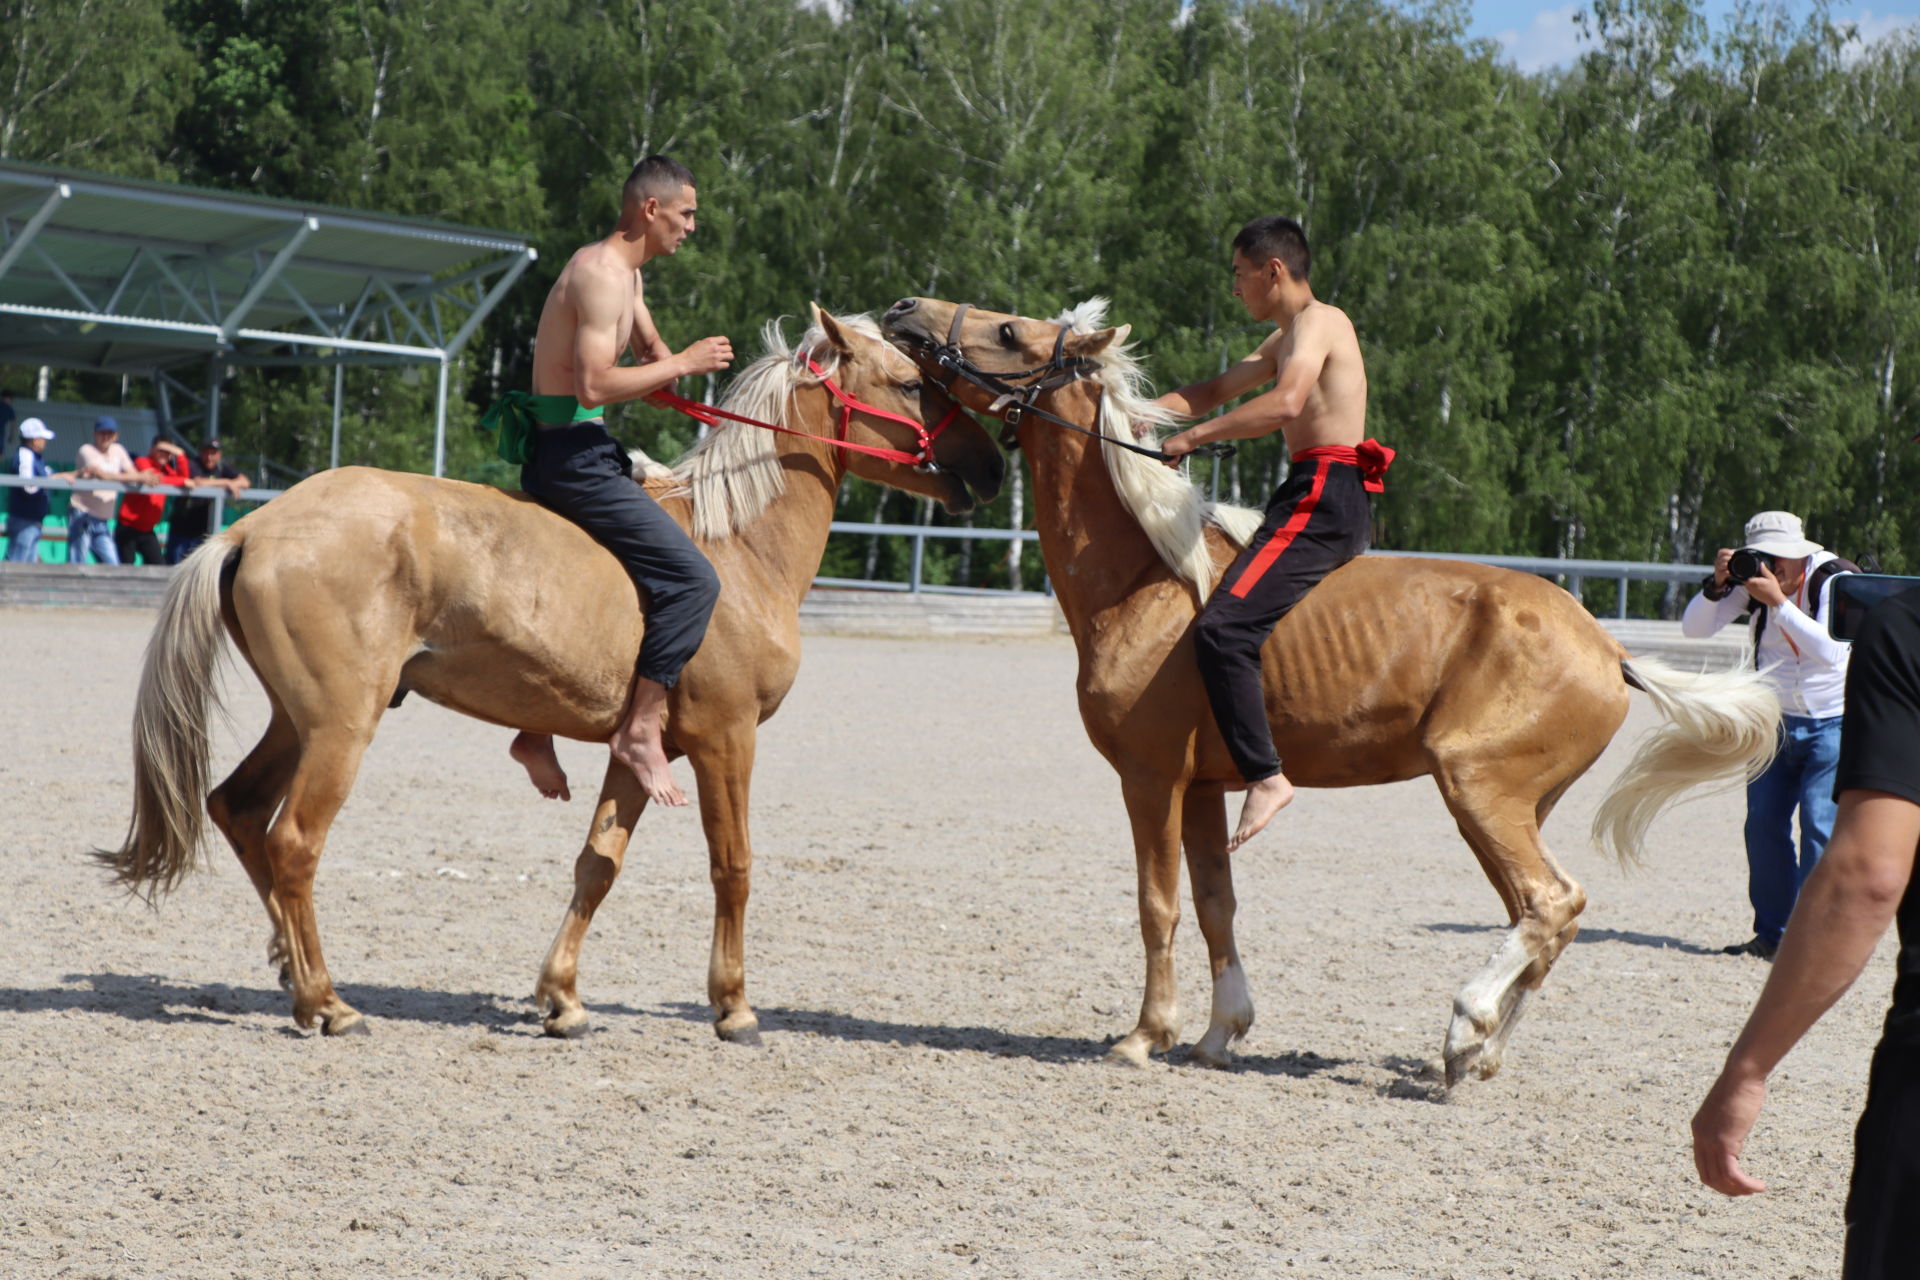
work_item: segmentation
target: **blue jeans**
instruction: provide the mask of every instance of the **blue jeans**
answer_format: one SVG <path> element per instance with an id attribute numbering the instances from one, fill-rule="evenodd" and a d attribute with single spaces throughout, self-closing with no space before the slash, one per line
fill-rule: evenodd
<path id="1" fill-rule="evenodd" d="M 41 535 L 40 520 L 31 521 L 9 516 L 5 526 L 8 542 L 5 558 L 6 562 L 34 562 L 38 560 L 37 551 Z"/>
<path id="2" fill-rule="evenodd" d="M 1748 785 L 1745 839 L 1750 874 L 1749 887 L 1756 936 L 1769 946 L 1778 946 L 1800 889 L 1826 848 L 1837 812 L 1834 790 L 1843 717 L 1813 718 L 1784 715 L 1781 748 L 1770 767 Z M 1795 809 L 1799 810 L 1799 843 L 1796 857 L 1793 821 Z"/>
<path id="3" fill-rule="evenodd" d="M 91 550 L 95 563 L 117 566 L 120 562 L 108 521 L 82 512 L 71 512 L 68 525 L 68 562 L 75 564 L 83 563 L 87 552 Z"/>

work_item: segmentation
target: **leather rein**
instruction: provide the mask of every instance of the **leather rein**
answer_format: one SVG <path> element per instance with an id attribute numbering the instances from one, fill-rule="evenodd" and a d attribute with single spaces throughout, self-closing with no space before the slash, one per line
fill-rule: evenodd
<path id="1" fill-rule="evenodd" d="M 934 459 L 933 451 L 938 438 L 964 410 L 953 400 L 947 413 L 930 429 L 922 422 L 863 402 L 838 386 L 809 355 L 805 363 L 841 409 L 835 438 L 820 436 L 741 415 L 713 405 L 696 402 L 664 389 L 646 397 L 649 401 L 680 412 L 711 427 L 725 420 L 816 441 L 847 451 L 856 452 L 887 461 L 912 466 L 925 473 L 937 473 L 943 469 Z M 916 452 L 860 444 L 847 439 L 853 415 L 856 411 L 913 428 L 919 440 Z"/>
<path id="2" fill-rule="evenodd" d="M 935 381 L 951 398 L 954 382 L 963 380 L 997 397 L 983 412 L 1001 417 L 1005 424 L 998 441 L 1010 451 L 1019 448 L 1015 432 L 1024 419 L 1032 417 L 1164 463 L 1178 459 L 1158 449 L 1134 444 L 1079 425 L 1037 406 L 1038 396 L 1092 375 L 1100 363 L 1086 356 L 1066 356 L 1064 346 L 1070 328 L 1059 325 L 1051 358 L 1044 364 L 1017 371 L 983 371 L 966 358 L 959 342 L 960 331 L 971 304 L 956 306 L 945 343 L 909 336 L 910 344 L 919 347 L 926 358 L 948 373 L 945 382 Z M 1182 456 L 1230 457 L 1238 450 L 1229 443 L 1207 443 Z M 1015 386 L 1017 380 L 1031 380 Z"/>

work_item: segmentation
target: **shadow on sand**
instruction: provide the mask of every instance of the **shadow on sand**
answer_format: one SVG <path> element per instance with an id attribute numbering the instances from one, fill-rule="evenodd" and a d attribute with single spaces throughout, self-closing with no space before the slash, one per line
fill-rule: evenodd
<path id="1" fill-rule="evenodd" d="M 1587 927 L 1583 926 L 1575 937 L 1572 945 L 1581 946 L 1592 943 L 1617 943 L 1666 950 L 1673 950 L 1692 955 L 1717 956 L 1721 954 L 1719 948 L 1705 946 L 1664 935 Z M 1435 923 L 1421 926 L 1431 932 L 1458 933 L 1505 933 L 1508 926 L 1452 923 Z"/>

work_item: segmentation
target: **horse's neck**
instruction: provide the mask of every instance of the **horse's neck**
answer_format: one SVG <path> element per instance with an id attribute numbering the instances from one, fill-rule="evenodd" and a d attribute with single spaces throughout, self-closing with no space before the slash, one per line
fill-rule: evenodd
<path id="1" fill-rule="evenodd" d="M 839 488 L 846 472 L 845 453 L 828 444 L 776 433 L 776 450 L 785 479 L 781 494 L 743 531 L 736 531 L 733 540 L 742 558 L 757 564 L 773 586 L 797 608 L 811 587 L 825 552 Z M 830 438 L 833 434 L 832 402 L 824 390 L 816 388 L 793 394 L 789 427 L 816 437 Z"/>
<path id="2" fill-rule="evenodd" d="M 1092 438 L 1032 418 L 1020 434 L 1033 473 L 1035 518 L 1043 557 L 1057 599 L 1077 640 L 1085 644 L 1093 620 L 1137 589 L 1143 577 L 1166 569 L 1144 530 L 1119 497 L 1100 451 L 1106 447 Z M 1053 395 L 1048 410 L 1091 431 L 1098 431 L 1098 399 L 1081 383 Z"/>

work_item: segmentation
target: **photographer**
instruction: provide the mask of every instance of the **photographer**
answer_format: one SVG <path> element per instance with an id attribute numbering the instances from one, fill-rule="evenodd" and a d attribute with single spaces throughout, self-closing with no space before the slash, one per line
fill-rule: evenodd
<path id="1" fill-rule="evenodd" d="M 1742 615 L 1748 615 L 1756 664 L 1771 681 L 1784 710 L 1781 748 L 1770 767 L 1748 785 L 1745 835 L 1755 935 L 1749 941 L 1724 948 L 1725 953 L 1772 960 L 1801 887 L 1820 858 L 1831 833 L 1836 811 L 1833 786 L 1838 761 L 1849 645 L 1830 636 L 1823 621 L 1830 616 L 1831 579 L 1837 574 L 1858 569 L 1805 537 L 1800 518 L 1785 511 L 1765 511 L 1747 521 L 1740 549 L 1720 548 L 1712 576 L 1689 603 L 1682 619 L 1683 634 L 1695 638 L 1709 637 Z M 1796 858 L 1793 819 L 1799 810 L 1800 840 Z"/>
<path id="2" fill-rule="evenodd" d="M 1868 614 L 1848 683 L 1854 712 L 1848 717 L 1838 773 L 1839 815 L 1831 848 L 1806 886 L 1775 967 L 1721 1072 L 1691 1123 L 1696 1168 L 1702 1183 L 1733 1197 L 1766 1189 L 1741 1169 L 1738 1159 L 1766 1098 L 1766 1078 L 1783 1057 L 1859 976 L 1890 921 L 1897 919 L 1900 945 L 1891 1008 L 1872 1061 L 1866 1104 L 1856 1131 L 1855 1160 L 1845 1214 L 1847 1229 L 1842 1280 L 1892 1280 L 1913 1275 L 1920 1223 L 1912 1208 L 1920 1201 L 1920 900 L 1911 878 L 1920 837 L 1920 590 L 1908 590 Z"/>

